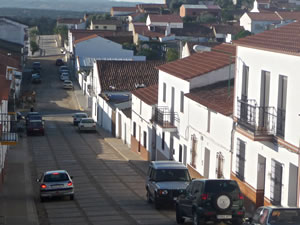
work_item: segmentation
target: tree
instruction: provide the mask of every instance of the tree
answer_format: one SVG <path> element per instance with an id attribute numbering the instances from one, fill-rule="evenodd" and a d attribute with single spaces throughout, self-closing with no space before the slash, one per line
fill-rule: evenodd
<path id="1" fill-rule="evenodd" d="M 39 46 L 35 41 L 31 40 L 30 42 L 30 46 L 32 54 L 32 55 L 37 51 L 39 50 Z"/>
<path id="2" fill-rule="evenodd" d="M 62 40 L 66 40 L 68 37 L 68 27 L 64 25 L 65 26 L 57 26 L 54 28 L 54 32 L 55 34 L 59 34 L 61 36 Z"/>
<path id="3" fill-rule="evenodd" d="M 247 36 L 251 35 L 251 32 L 250 32 L 246 30 L 243 30 L 241 31 L 233 37 L 233 40 L 236 40 Z"/>
<path id="4" fill-rule="evenodd" d="M 166 61 L 169 62 L 177 60 L 179 57 L 178 51 L 176 49 L 172 48 L 168 48 L 166 55 Z"/>
<path id="5" fill-rule="evenodd" d="M 207 13 L 202 13 L 201 15 L 197 17 L 196 21 L 200 23 L 213 23 L 217 22 L 217 18 L 213 15 L 209 13 L 205 12 Z"/>

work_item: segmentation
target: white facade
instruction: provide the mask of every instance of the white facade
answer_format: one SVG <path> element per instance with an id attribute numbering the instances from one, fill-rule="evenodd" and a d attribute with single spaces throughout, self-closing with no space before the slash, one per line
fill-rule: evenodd
<path id="1" fill-rule="evenodd" d="M 300 139 L 300 117 L 298 116 L 300 111 L 300 106 L 297 99 L 300 94 L 300 90 L 298 86 L 300 79 L 296 65 L 300 64 L 300 57 L 291 55 L 237 46 L 237 66 L 235 96 L 234 115 L 238 118 L 243 116 L 239 111 L 238 99 L 242 98 L 242 93 L 247 96 L 248 102 L 256 102 L 257 106 L 274 108 L 274 117 L 267 117 L 265 125 L 261 125 L 262 118 L 261 114 L 253 114 L 256 118 L 256 122 L 258 126 L 262 126 L 271 131 L 280 144 L 276 144 L 271 141 L 255 141 L 244 135 L 238 132 L 235 133 L 233 159 L 233 172 L 238 173 L 236 166 L 237 157 L 237 152 L 242 144 L 244 150 L 246 159 L 244 167 L 240 170 L 244 172 L 244 181 L 248 183 L 254 189 L 264 191 L 264 196 L 272 202 L 286 206 L 296 206 L 297 194 L 297 187 L 298 155 L 296 152 L 298 148 Z M 246 66 L 249 70 L 248 83 L 246 90 L 242 88 L 245 79 L 243 73 Z M 284 124 L 279 116 L 280 108 L 284 107 L 285 115 Z M 278 187 L 274 183 L 274 177 L 282 182 Z M 283 124 L 283 132 L 280 128 L 280 124 Z M 283 78 L 286 85 L 282 86 Z M 284 106 L 280 107 L 278 106 L 284 102 Z M 249 118 L 250 114 L 245 116 Z"/>
<path id="2" fill-rule="evenodd" d="M 126 144 L 130 147 L 131 141 L 131 118 L 127 117 L 122 110 L 121 110 L 117 108 L 116 111 L 116 136 L 119 138 Z"/>
<path id="3" fill-rule="evenodd" d="M 164 26 L 165 27 L 170 26 L 170 28 L 183 28 L 183 22 L 155 22 L 151 21 L 149 14 L 146 21 L 146 25 L 150 27 L 160 26 Z"/>
<path id="4" fill-rule="evenodd" d="M 6 18 L 0 18 L 0 39 L 15 43 L 19 44 L 24 46 L 25 40 L 24 40 L 26 32 L 27 32 L 28 26 L 19 23 L 8 19 Z"/>
<path id="5" fill-rule="evenodd" d="M 69 29 L 67 30 L 74 29 L 86 29 L 86 24 L 84 21 L 80 23 L 59 23 L 58 21 L 57 26 L 65 26 Z"/>

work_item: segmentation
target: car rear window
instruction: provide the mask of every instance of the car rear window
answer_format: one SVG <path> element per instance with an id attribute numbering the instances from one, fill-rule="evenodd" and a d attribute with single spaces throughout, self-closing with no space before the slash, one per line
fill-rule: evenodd
<path id="1" fill-rule="evenodd" d="M 293 225 L 299 224 L 300 218 L 300 209 L 274 209 L 271 213 L 268 220 L 271 225 L 292 224 Z"/>
<path id="2" fill-rule="evenodd" d="M 227 180 L 208 180 L 210 181 L 206 181 L 205 188 L 205 192 L 208 193 L 219 193 L 223 192 L 230 193 L 237 193 L 239 192 L 239 188 L 236 182 L 235 181 Z"/>
<path id="3" fill-rule="evenodd" d="M 156 172 L 155 176 L 155 180 L 156 182 L 163 181 L 190 181 L 190 177 L 188 171 L 189 170 L 183 169 L 158 169 Z"/>
<path id="4" fill-rule="evenodd" d="M 79 118 L 87 118 L 87 115 L 83 114 L 77 114 L 76 117 Z"/>
<path id="5" fill-rule="evenodd" d="M 63 173 L 51 173 L 53 174 L 49 174 L 45 175 L 44 180 L 44 182 L 53 182 L 64 181 L 68 181 L 69 179 L 67 174 Z"/>
<path id="6" fill-rule="evenodd" d="M 84 123 L 94 123 L 94 120 L 92 119 L 85 119 L 80 122 Z"/>

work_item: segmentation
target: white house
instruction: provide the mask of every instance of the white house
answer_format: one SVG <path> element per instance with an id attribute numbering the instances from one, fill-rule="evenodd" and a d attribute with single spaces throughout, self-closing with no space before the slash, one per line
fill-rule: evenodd
<path id="1" fill-rule="evenodd" d="M 152 124 L 153 114 L 158 101 L 158 85 L 154 85 L 152 86 L 138 89 L 132 92 L 132 125 L 131 129 L 132 133 L 131 140 L 131 150 L 139 154 L 146 160 L 154 160 L 157 158 L 156 153 L 156 134 L 155 129 Z"/>
<path id="2" fill-rule="evenodd" d="M 223 44 L 212 48 L 212 52 L 206 52 L 194 54 L 188 57 L 159 66 L 158 102 L 153 117 L 153 124 L 156 134 L 156 159 L 174 159 L 182 162 L 188 166 L 191 172 L 197 176 L 205 176 L 210 178 L 214 178 L 218 177 L 215 172 L 218 159 L 222 160 L 223 165 L 227 167 L 221 170 L 226 172 L 219 172 L 219 177 L 222 176 L 229 178 L 230 174 L 230 143 L 233 120 L 229 117 L 231 112 L 226 113 L 219 108 L 212 104 L 208 105 L 205 101 L 205 96 L 207 85 L 211 89 L 218 83 L 233 79 L 234 77 L 234 63 L 235 49 L 232 45 Z M 224 103 L 227 96 L 223 93 L 226 88 L 223 87 L 221 96 L 218 92 L 206 96 L 212 98 L 211 103 L 217 99 L 222 97 Z M 223 132 L 220 131 L 219 126 L 223 123 Z"/>
<path id="3" fill-rule="evenodd" d="M 131 114 L 126 112 L 131 108 L 131 91 L 135 90 L 141 87 L 147 87 L 158 83 L 158 71 L 155 67 L 162 64 L 162 61 L 118 61 L 98 60 L 93 63 L 92 83 L 90 86 L 90 92 L 93 93 L 92 98 L 92 117 L 96 120 L 98 125 L 102 127 L 115 136 L 123 137 L 127 144 L 130 144 L 131 125 L 128 123 L 130 115 Z"/>
<path id="4" fill-rule="evenodd" d="M 149 14 L 146 21 L 146 24 L 149 28 L 149 30 L 154 31 L 155 31 L 155 27 L 165 27 L 169 26 L 171 28 L 183 28 L 183 23 L 182 19 L 179 15 L 173 14 L 158 15 L 154 14 Z"/>
<path id="5" fill-rule="evenodd" d="M 300 22 L 295 22 L 275 29 L 241 39 L 237 41 L 235 94 L 234 103 L 234 118 L 236 122 L 236 131 L 234 136 L 232 174 L 232 178 L 238 181 L 242 190 L 256 206 L 267 205 L 300 206 L 299 190 L 300 179 L 299 166 L 300 158 L 299 154 L 300 132 L 300 107 L 298 99 L 300 92 L 299 86 L 300 80 L 298 68 L 300 61 L 300 38 Z"/>
<path id="6" fill-rule="evenodd" d="M 86 27 L 86 21 L 84 19 L 80 18 L 61 18 L 57 19 L 57 26 L 65 26 L 69 29 L 85 29 Z"/>
<path id="7" fill-rule="evenodd" d="M 27 45 L 26 44 L 25 42 L 28 38 L 28 34 L 27 32 L 28 30 L 28 26 L 19 22 L 4 17 L 0 17 L 0 39 L 15 43 L 20 44 L 23 46 Z"/>

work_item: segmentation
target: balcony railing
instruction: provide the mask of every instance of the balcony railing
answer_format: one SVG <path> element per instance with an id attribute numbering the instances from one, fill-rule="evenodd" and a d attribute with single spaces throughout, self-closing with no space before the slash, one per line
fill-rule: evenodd
<path id="1" fill-rule="evenodd" d="M 168 107 L 156 107 L 155 110 L 154 114 L 152 118 L 152 121 L 164 128 L 178 128 L 179 126 L 179 121 L 178 114 L 175 112 L 173 112 L 169 111 Z"/>
<path id="2" fill-rule="evenodd" d="M 16 115 L 15 113 L 0 113 L 0 143 L 3 145 L 13 145 L 17 143 L 18 138 L 17 129 L 18 129 L 17 124 L 18 126 Z"/>
<path id="3" fill-rule="evenodd" d="M 258 106 L 255 100 L 251 99 L 242 99 L 244 100 L 238 99 L 237 103 L 237 109 L 238 125 L 254 133 L 254 135 L 274 135 L 276 131 L 276 124 L 277 120 L 276 111 L 275 107 Z"/>

